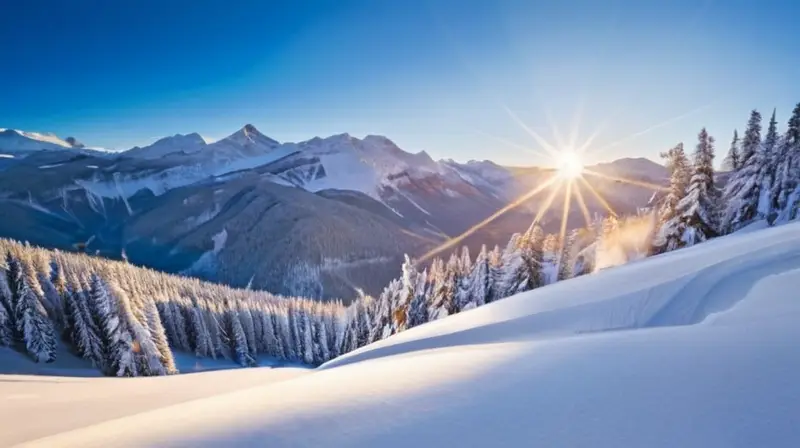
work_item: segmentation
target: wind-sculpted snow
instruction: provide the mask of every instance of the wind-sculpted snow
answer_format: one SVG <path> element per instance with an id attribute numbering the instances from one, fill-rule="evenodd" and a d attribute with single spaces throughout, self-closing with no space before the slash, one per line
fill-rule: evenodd
<path id="1" fill-rule="evenodd" d="M 541 288 L 411 329 L 338 358 L 314 372 L 279 384 L 253 388 L 148 412 L 39 440 L 29 446 L 239 446 L 265 444 L 272 446 L 503 446 L 800 447 L 800 383 L 795 379 L 800 363 L 796 342 L 800 336 L 800 303 L 792 297 L 800 281 L 800 223 L 781 227 L 725 237 L 704 244 Z"/>

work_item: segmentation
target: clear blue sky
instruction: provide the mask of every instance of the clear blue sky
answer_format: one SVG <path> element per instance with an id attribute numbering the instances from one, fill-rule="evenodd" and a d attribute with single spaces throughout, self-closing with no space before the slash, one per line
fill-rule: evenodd
<path id="1" fill-rule="evenodd" d="M 145 144 L 165 135 L 194 132 L 219 139 L 250 122 L 277 140 L 292 141 L 339 133 L 388 135 L 403 148 L 461 160 L 489 158 L 508 165 L 544 163 L 536 156 L 497 139 L 535 147 L 537 143 L 509 117 L 506 106 L 546 139 L 556 142 L 551 123 L 561 128 L 565 138 L 580 108 L 580 140 L 603 124 L 595 149 L 623 140 L 608 150 L 591 153 L 595 161 L 627 156 L 657 157 L 657 153 L 681 139 L 690 145 L 702 125 L 718 138 L 719 153 L 726 151 L 734 127 L 742 128 L 751 108 L 758 107 L 766 117 L 775 106 L 782 126 L 800 95 L 800 4 L 796 1 L 747 0 L 585 1 L 490 0 L 174 1 L 55 1 L 13 0 L 4 3 L 0 20 L 1 59 L 0 68 L 0 127 L 54 132 L 62 136 L 73 135 L 88 144 L 118 149 Z M 686 113 L 690 113 L 642 135 L 640 131 Z"/>

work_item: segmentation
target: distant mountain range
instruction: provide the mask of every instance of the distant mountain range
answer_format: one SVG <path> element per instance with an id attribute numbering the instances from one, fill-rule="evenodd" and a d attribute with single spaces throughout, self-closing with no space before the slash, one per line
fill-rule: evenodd
<path id="1" fill-rule="evenodd" d="M 489 161 L 456 162 L 451 160 L 435 161 L 426 152 L 408 153 L 384 136 L 368 136 L 362 139 L 343 134 L 296 143 L 279 143 L 248 124 L 224 139 L 209 144 L 197 133 L 162 138 L 151 145 L 114 153 L 88 148 L 73 138 L 61 139 L 53 135 L 10 130 L 0 130 L 0 215 L 8 218 L 0 221 L 0 235 L 64 250 L 83 249 L 117 259 L 124 255 L 132 262 L 171 272 L 181 272 L 233 285 L 267 289 L 276 293 L 348 298 L 359 288 L 374 294 L 397 274 L 403 252 L 417 255 L 467 230 L 552 174 L 547 168 L 508 168 Z M 473 247 L 505 243 L 511 233 L 527 228 L 546 194 L 541 194 L 473 234 L 465 243 Z M 654 192 L 648 188 L 596 178 L 586 178 L 614 209 L 623 214 L 647 204 Z M 616 177 L 634 178 L 653 183 L 666 183 L 666 168 L 645 158 L 619 160 L 589 168 Z M 563 200 L 556 200 L 542 222 L 548 231 L 558 230 Z M 583 194 L 590 212 L 605 214 L 605 208 L 593 196 Z M 567 221 L 571 227 L 584 224 L 581 212 L 574 206 Z"/>

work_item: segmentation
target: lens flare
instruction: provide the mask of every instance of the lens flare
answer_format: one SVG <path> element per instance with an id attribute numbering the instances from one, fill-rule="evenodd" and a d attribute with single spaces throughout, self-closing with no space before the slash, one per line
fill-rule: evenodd
<path id="1" fill-rule="evenodd" d="M 597 149 L 592 148 L 592 144 L 601 132 L 602 126 L 597 129 L 581 144 L 576 143 L 579 123 L 575 122 L 569 136 L 569 142 L 565 143 L 551 119 L 550 115 L 546 113 L 549 124 L 559 144 L 553 145 L 526 124 L 509 107 L 503 106 L 510 118 L 515 123 L 532 138 L 538 147 L 529 147 L 512 142 L 503 138 L 487 134 L 485 136 L 510 147 L 539 155 L 544 155 L 540 150 L 545 151 L 556 168 L 555 173 L 525 194 L 519 197 L 485 219 L 471 227 L 459 236 L 450 239 L 424 254 L 416 261 L 423 262 L 446 250 L 455 246 L 502 215 L 528 201 L 545 189 L 550 188 L 549 194 L 540 205 L 530 227 L 540 222 L 552 205 L 556 196 L 563 191 L 564 197 L 559 236 L 561 250 L 566 239 L 567 221 L 573 201 L 579 207 L 587 226 L 591 226 L 591 217 L 581 189 L 586 188 L 611 216 L 618 216 L 608 202 L 586 179 L 585 174 L 609 181 L 622 182 L 654 190 L 665 191 L 667 187 L 642 181 L 595 172 L 584 167 L 582 156 Z M 683 118 L 684 114 L 608 145 L 599 151 L 616 146 L 630 139 L 637 137 L 676 120 Z M 577 112 L 575 121 L 579 121 L 580 111 Z"/>
<path id="2" fill-rule="evenodd" d="M 572 180 L 581 176 L 584 169 L 580 156 L 574 151 L 570 149 L 566 149 L 559 152 L 557 156 L 557 168 L 559 176 L 567 180 Z"/>

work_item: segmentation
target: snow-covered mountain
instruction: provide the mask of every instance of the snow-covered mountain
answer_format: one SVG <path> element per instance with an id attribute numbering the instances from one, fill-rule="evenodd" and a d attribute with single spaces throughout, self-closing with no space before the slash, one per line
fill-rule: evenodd
<path id="1" fill-rule="evenodd" d="M 663 182 L 668 176 L 667 169 L 662 165 L 657 164 L 646 158 L 624 158 L 607 163 L 601 163 L 587 167 L 587 169 L 603 174 L 615 176 L 629 177 L 633 176 L 636 179 Z"/>
<path id="2" fill-rule="evenodd" d="M 10 129 L 0 129 L 0 152 L 13 153 L 25 153 L 33 151 L 46 150 L 61 150 L 77 148 L 82 148 L 84 145 L 75 145 L 76 141 L 71 136 L 64 140 L 51 133 L 43 133 L 29 132 Z"/>
<path id="3" fill-rule="evenodd" d="M 90 154 L 100 156 L 110 152 L 102 148 L 88 147 L 73 137 L 68 137 L 63 139 L 51 133 L 45 133 L 33 132 L 10 129 L 0 129 L 0 154 L 7 158 L 22 157 L 42 151 L 70 151 L 81 154 Z"/>
<path id="4" fill-rule="evenodd" d="M 703 244 L 541 288 L 414 328 L 340 357 L 314 370 L 272 367 L 126 380 L 12 375 L 0 383 L 0 398 L 10 405 L 0 408 L 0 418 L 8 429 L 0 434 L 0 444 L 24 443 L 30 447 L 159 446 L 235 446 L 263 444 L 298 447 L 335 446 L 361 447 L 454 446 L 704 447 L 799 447 L 800 383 L 795 379 L 800 363 L 796 342 L 800 337 L 800 302 L 785 294 L 800 282 L 800 223 L 765 230 L 744 231 Z M 64 419 L 74 408 L 87 410 Z"/>
<path id="5" fill-rule="evenodd" d="M 0 234 L 48 247 L 67 249 L 88 239 L 101 254 L 117 258 L 124 248 L 131 261 L 170 272 L 185 272 L 243 287 L 249 282 L 257 266 L 275 262 L 289 270 L 306 263 L 312 266 L 371 266 L 361 283 L 381 288 L 396 271 L 405 252 L 417 254 L 463 232 L 545 180 L 553 172 L 539 168 L 513 169 L 488 162 L 434 161 L 426 152 L 409 153 L 384 136 L 368 136 L 362 139 L 345 134 L 293 143 L 280 143 L 248 124 L 224 139 L 207 144 L 199 134 L 177 135 L 120 153 L 102 154 L 77 148 L 79 143 L 45 135 L 7 131 L 2 134 L 18 148 L 39 148 L 14 159 L 0 159 L 0 214 L 17 218 L 0 222 Z M 505 244 L 511 234 L 528 226 L 547 195 L 542 194 L 481 229 L 463 243 L 477 250 L 481 244 Z M 599 179 L 589 179 L 619 213 L 629 213 L 646 204 L 653 193 L 646 188 Z M 327 294 L 352 294 L 352 280 L 338 271 L 336 275 L 320 273 Z M 271 279 L 256 275 L 253 285 L 289 294 L 278 268 Z M 635 177 L 642 171 L 664 169 L 642 158 L 627 174 L 628 164 L 622 163 L 616 172 L 623 177 Z M 563 200 L 557 200 L 542 221 L 546 231 L 558 231 Z M 271 244 L 259 251 L 248 250 L 248 243 L 260 239 L 269 234 Z M 590 213 L 607 213 L 603 205 L 589 196 L 584 196 Z M 569 227 L 583 225 L 583 217 L 576 207 L 568 216 Z M 223 247 L 216 248 L 215 235 L 235 233 Z M 291 249 L 291 241 L 298 239 L 308 243 Z M 375 235 L 379 242 L 356 235 Z M 283 250 L 295 258 L 286 262 Z"/>
<path id="6" fill-rule="evenodd" d="M 205 140 L 197 133 L 192 133 L 187 135 L 177 134 L 173 136 L 160 139 L 152 144 L 144 147 L 135 147 L 125 152 L 125 156 L 147 159 L 157 159 L 163 157 L 168 154 L 182 152 L 188 154 L 196 152 L 202 149 L 206 144 Z"/>

